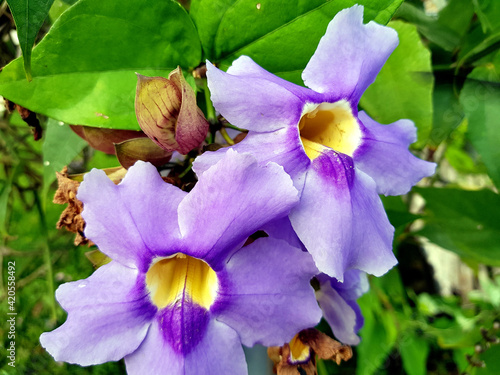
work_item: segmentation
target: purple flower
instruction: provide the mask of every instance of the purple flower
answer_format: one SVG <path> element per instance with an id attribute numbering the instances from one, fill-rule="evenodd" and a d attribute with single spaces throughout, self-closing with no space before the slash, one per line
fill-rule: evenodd
<path id="1" fill-rule="evenodd" d="M 245 139 L 233 147 L 240 152 L 252 152 L 262 164 L 273 161 L 283 166 L 290 175 L 301 196 L 300 203 L 292 209 L 282 226 L 292 228 L 313 257 L 320 271 L 342 281 L 345 270 L 358 269 L 378 276 L 383 274 L 397 262 L 392 252 L 393 229 L 388 220 L 378 194 L 404 194 L 422 178 L 433 173 L 436 165 L 417 159 L 408 150 L 408 146 L 416 140 L 416 129 L 410 120 L 401 120 L 389 125 L 378 124 L 362 111 L 358 113 L 357 106 L 362 93 L 373 81 L 387 59 L 398 43 L 397 33 L 392 29 L 373 23 L 363 24 L 363 7 L 355 6 L 338 13 L 331 22 L 302 75 L 307 88 L 292 84 L 266 71 L 246 56 L 239 57 L 225 73 L 208 63 L 208 83 L 215 108 L 230 122 L 249 131 Z M 197 159 L 194 168 L 200 174 L 220 158 L 226 150 L 222 149 L 216 152 L 205 153 Z"/>
<path id="2" fill-rule="evenodd" d="M 280 345 L 289 340 L 300 330 L 315 325 L 320 319 L 321 313 L 309 282 L 317 270 L 310 256 L 278 239 L 262 238 L 242 248 L 248 236 L 263 225 L 269 218 L 284 216 L 297 201 L 297 191 L 282 167 L 272 162 L 262 168 L 249 153 L 244 155 L 231 151 L 220 162 L 204 173 L 190 194 L 164 182 L 151 164 L 140 162 L 130 168 L 122 183 L 114 185 L 102 171 L 95 170 L 88 174 L 79 189 L 78 198 L 83 202 L 86 233 L 112 261 L 99 269 L 87 279 L 61 285 L 56 292 L 57 300 L 68 313 L 67 321 L 54 331 L 42 334 L 40 342 L 56 360 L 85 365 L 97 364 L 125 358 L 128 374 L 247 374 L 242 345 Z"/>
<path id="3" fill-rule="evenodd" d="M 358 270 L 348 270 L 344 276 L 344 280 L 342 283 L 323 274 L 316 277 L 320 283 L 320 288 L 316 293 L 317 299 L 323 312 L 323 316 L 330 326 L 336 338 L 344 344 L 352 345 L 356 345 L 361 341 L 357 334 L 364 324 L 364 319 L 356 300 L 369 290 L 369 285 L 367 277 L 365 273 Z"/>

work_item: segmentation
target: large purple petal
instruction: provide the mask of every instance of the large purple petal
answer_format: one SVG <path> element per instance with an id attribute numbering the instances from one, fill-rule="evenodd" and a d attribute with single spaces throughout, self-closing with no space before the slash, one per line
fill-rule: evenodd
<path id="1" fill-rule="evenodd" d="M 300 120 L 303 104 L 302 100 L 285 88 L 274 82 L 262 78 L 238 76 L 228 74 L 218 69 L 207 61 L 207 74 L 208 84 L 211 94 L 211 99 L 216 109 L 230 122 L 238 127 L 261 132 L 267 132 L 282 128 L 286 126 L 297 124 Z"/>
<path id="2" fill-rule="evenodd" d="M 56 298 L 68 313 L 68 317 L 65 323 L 54 331 L 42 334 L 40 338 L 41 345 L 57 360 L 82 365 L 89 365 L 118 360 L 137 349 L 145 337 L 153 317 L 156 312 L 156 308 L 150 304 L 147 293 L 144 287 L 144 280 L 137 270 L 125 267 L 114 261 L 99 268 L 93 275 L 86 279 L 61 285 L 56 292 Z"/>
<path id="3" fill-rule="evenodd" d="M 248 56 L 241 56 L 233 61 L 231 66 L 227 71 L 227 73 L 232 75 L 250 78 L 258 78 L 273 82 L 281 86 L 291 92 L 303 101 L 316 102 L 322 102 L 324 96 L 307 88 L 302 87 L 287 81 L 269 72 L 261 67 Z"/>
<path id="4" fill-rule="evenodd" d="M 128 375 L 142 375 L 146 373 L 154 375 L 166 374 L 173 375 L 196 375 L 200 374 L 215 375 L 247 375 L 245 357 L 237 333 L 225 325 L 212 319 L 208 324 L 207 329 L 199 342 L 188 355 L 184 355 L 173 350 L 169 342 L 165 340 L 158 321 L 153 323 L 145 340 L 138 350 L 125 358 L 126 367 Z"/>
<path id="5" fill-rule="evenodd" d="M 319 270 L 342 281 L 344 272 L 349 269 L 359 269 L 379 277 L 397 263 L 392 251 L 392 244 L 394 228 L 390 225 L 380 199 L 377 194 L 374 181 L 361 171 L 354 169 L 352 158 L 329 149 L 314 160 L 307 174 L 300 202 L 289 215 L 292 225 L 300 239 L 312 255 Z"/>
<path id="6" fill-rule="evenodd" d="M 411 120 L 400 120 L 390 125 L 382 125 L 373 120 L 364 112 L 360 112 L 358 116 L 364 126 L 362 139 L 362 143 L 353 156 L 356 167 L 369 175 L 376 182 L 378 194 L 398 195 L 407 193 L 414 185 L 424 177 L 430 176 L 435 172 L 436 164 L 422 160 L 414 156 L 408 149 L 409 145 L 416 141 L 416 128 Z"/>
<path id="7" fill-rule="evenodd" d="M 270 220 L 286 216 L 291 208 L 298 202 L 297 190 L 293 187 L 292 180 L 284 171 L 282 167 L 274 163 L 270 163 L 265 166 L 259 166 L 255 158 L 249 154 L 239 154 L 233 150 L 229 150 L 223 159 L 203 174 L 194 188 L 179 205 L 179 225 L 186 246 L 195 251 L 189 254 L 205 260 L 217 271 L 215 264 L 211 263 L 216 257 L 219 262 L 225 260 L 230 251 Z M 213 249 L 218 249 L 208 254 Z"/>
<path id="8" fill-rule="evenodd" d="M 94 170 L 87 174 L 78 192 L 78 197 L 84 204 L 84 210 L 82 215 L 86 222 L 85 234 L 98 245 L 99 249 L 111 258 L 131 267 L 139 267 L 143 272 L 149 264 L 154 253 L 170 247 L 180 235 L 177 223 L 177 206 L 186 193 L 162 180 L 155 167 L 150 164 L 139 161 L 129 169 L 125 178 L 120 184 L 116 186 L 101 170 Z"/>
<path id="9" fill-rule="evenodd" d="M 335 337 L 343 343 L 350 345 L 356 345 L 360 342 L 360 338 L 356 335 L 358 328 L 358 318 L 357 313 L 343 297 L 327 282 L 327 283 L 321 285 L 321 289 L 316 294 L 320 306 L 323 311 L 324 317 L 330 326 Z"/>
<path id="10" fill-rule="evenodd" d="M 272 345 L 281 345 L 289 340 L 298 332 L 303 329 L 315 326 L 321 318 L 321 312 L 317 304 L 310 280 L 318 272 L 309 254 L 289 245 L 284 241 L 268 238 L 262 238 L 240 250 L 233 255 L 227 265 L 227 273 L 218 297 L 217 304 L 212 310 L 218 320 L 225 323 L 237 331 L 244 345 L 251 346 L 257 343 L 267 346 Z"/>
<path id="11" fill-rule="evenodd" d="M 260 133 L 252 132 L 248 133 L 244 139 L 230 148 L 225 147 L 213 152 L 207 152 L 197 157 L 193 165 L 195 172 L 199 175 L 223 158 L 223 157 L 229 149 L 233 149 L 239 153 L 251 153 L 257 160 L 260 164 L 264 165 L 271 161 L 283 166 L 286 172 L 291 176 L 294 181 L 294 186 L 300 191 L 303 184 L 305 172 L 310 164 L 310 160 L 305 153 L 303 146 L 300 140 L 298 129 L 297 127 L 289 127 L 266 133 Z"/>
<path id="12" fill-rule="evenodd" d="M 348 100 L 356 105 L 362 94 L 370 84 L 374 82 L 376 76 L 398 43 L 397 31 L 370 21 L 367 25 L 363 25 L 363 7 L 357 5 L 338 13 L 330 23 L 315 52 L 302 74 L 302 78 L 307 86 L 318 92 L 331 94 L 338 100 L 343 98 Z"/>

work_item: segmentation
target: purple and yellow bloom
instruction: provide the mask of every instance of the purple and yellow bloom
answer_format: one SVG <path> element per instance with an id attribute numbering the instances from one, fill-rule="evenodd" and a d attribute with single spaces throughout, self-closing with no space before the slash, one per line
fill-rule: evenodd
<path id="1" fill-rule="evenodd" d="M 230 151 L 227 156 L 203 174 L 191 192 L 187 193 L 164 182 L 151 164 L 137 161 L 119 185 L 115 185 L 102 171 L 94 170 L 87 175 L 78 192 L 78 197 L 84 204 L 85 233 L 112 261 L 96 270 L 88 279 L 62 284 L 56 292 L 57 300 L 68 313 L 67 321 L 54 331 L 42 334 L 40 343 L 58 361 L 89 365 L 125 359 L 128 374 L 247 374 L 242 345 L 280 345 L 289 340 L 300 330 L 317 324 L 322 316 L 309 280 L 318 272 L 310 255 L 278 239 L 262 238 L 242 248 L 248 237 L 272 217 L 286 216 L 298 199 L 292 181 L 279 165 L 271 163 L 261 167 L 251 155 Z"/>
<path id="2" fill-rule="evenodd" d="M 345 270 L 356 269 L 379 276 L 397 263 L 392 251 L 393 229 L 388 220 L 378 194 L 403 195 L 422 178 L 433 173 L 436 165 L 416 158 L 409 152 L 408 146 L 416 140 L 416 128 L 410 120 L 401 120 L 389 125 L 379 124 L 357 108 L 360 97 L 376 76 L 398 43 L 396 30 L 371 22 L 363 25 L 363 7 L 355 6 L 338 13 L 330 23 L 314 54 L 301 75 L 308 88 L 290 83 L 266 71 L 246 56 L 239 57 L 225 73 L 207 62 L 208 84 L 214 106 L 231 124 L 250 130 L 245 140 L 231 147 L 240 152 L 252 152 L 262 164 L 273 161 L 283 166 L 293 179 L 294 185 L 300 192 L 300 202 L 283 222 L 283 228 L 292 228 L 313 257 L 320 271 L 342 281 Z M 195 171 L 200 174 L 220 158 L 226 150 L 222 149 L 216 152 L 205 153 L 195 161 Z"/>
<path id="3" fill-rule="evenodd" d="M 363 327 L 364 319 L 361 310 L 356 300 L 369 290 L 369 284 L 366 273 L 354 269 L 346 271 L 343 282 L 340 282 L 323 274 L 316 277 L 320 283 L 320 288 L 316 293 L 317 299 L 323 312 L 323 316 L 330 326 L 335 337 L 344 344 L 353 345 L 359 344 L 360 340 L 356 333 Z"/>

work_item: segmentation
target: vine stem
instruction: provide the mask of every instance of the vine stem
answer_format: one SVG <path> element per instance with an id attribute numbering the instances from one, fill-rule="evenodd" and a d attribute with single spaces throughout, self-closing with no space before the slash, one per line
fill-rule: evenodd
<path id="1" fill-rule="evenodd" d="M 217 122 L 217 118 L 213 104 L 210 98 L 210 92 L 207 83 L 206 78 L 203 85 L 205 100 L 207 114 L 207 118 L 210 123 L 215 123 Z"/>
<path id="2" fill-rule="evenodd" d="M 48 291 L 50 295 L 50 302 L 51 318 L 55 324 L 57 318 L 56 309 L 56 305 L 54 289 L 54 283 L 50 249 L 48 241 L 48 233 L 45 214 L 45 204 L 41 200 L 39 195 L 37 191 L 34 191 L 34 195 L 35 203 L 40 219 L 40 229 L 42 234 L 43 240 L 43 255 L 44 263 L 46 268 L 47 274 Z"/>

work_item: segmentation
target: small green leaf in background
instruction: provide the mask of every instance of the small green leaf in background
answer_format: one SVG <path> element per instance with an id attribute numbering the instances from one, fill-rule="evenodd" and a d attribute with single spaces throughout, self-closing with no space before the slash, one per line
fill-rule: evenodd
<path id="1" fill-rule="evenodd" d="M 244 0 L 233 2 L 226 0 L 210 1 L 193 0 L 191 10 L 193 18 L 197 26 L 208 58 L 215 63 L 220 63 L 221 68 L 226 69 L 234 59 L 242 55 L 249 56 L 266 69 L 282 77 L 298 84 L 302 84 L 301 73 L 315 50 L 329 23 L 340 10 L 359 4 L 364 5 L 364 22 L 372 20 L 386 25 L 403 0 L 343 0 L 323 2 L 318 0 L 308 1 Z M 213 13 L 217 8 L 220 13 Z"/>
<path id="2" fill-rule="evenodd" d="M 23 55 L 26 78 L 30 81 L 32 77 L 31 70 L 31 51 L 38 33 L 49 12 L 51 6 L 54 0 L 7 0 L 10 9 L 16 25 L 19 42 Z"/>
<path id="3" fill-rule="evenodd" d="M 136 84 L 136 72 L 149 76 L 165 76 L 179 65 L 186 70 L 199 64 L 201 57 L 201 47 L 195 27 L 185 10 L 178 3 L 171 0 L 158 1 L 138 0 L 124 2 L 93 0 L 81 0 L 61 15 L 47 35 L 33 51 L 32 63 L 33 81 L 28 84 L 25 79 L 21 61 L 17 59 L 4 68 L 0 74 L 0 95 L 33 111 L 70 124 L 85 125 L 119 129 L 140 130 L 135 116 L 134 103 Z"/>
<path id="4" fill-rule="evenodd" d="M 88 143 L 77 135 L 65 124 L 49 118 L 46 131 L 44 135 L 45 138 L 43 146 L 43 158 L 44 172 L 43 176 L 44 190 L 47 192 L 51 184 L 56 178 L 55 172 L 60 172 L 62 168 L 70 163 Z"/>
<path id="5" fill-rule="evenodd" d="M 496 186 L 500 188 L 500 133 L 499 128 L 500 122 L 500 54 L 497 54 L 495 60 L 491 63 L 475 68 L 468 77 L 462 90 L 460 97 L 460 101 L 463 107 L 469 122 L 468 129 L 468 137 L 476 150 L 481 156 L 483 161 L 487 168 L 490 176 Z"/>
<path id="6" fill-rule="evenodd" d="M 472 259 L 478 262 L 494 266 L 500 265 L 500 216 L 500 196 L 488 190 L 474 191 L 468 191 L 456 189 L 424 188 L 413 189 L 422 196 L 426 202 L 425 226 L 418 234 L 427 238 L 432 242 L 463 257 Z"/>
<path id="7" fill-rule="evenodd" d="M 383 67 L 376 80 L 366 91 L 361 99 L 360 104 L 367 113 L 377 121 L 384 124 L 388 124 L 404 118 L 413 120 L 418 130 L 418 136 L 417 147 L 424 147 L 432 127 L 433 101 L 432 103 L 433 81 L 430 53 L 428 49 L 424 46 L 420 39 L 415 26 L 399 21 L 394 21 L 388 25 L 397 30 L 399 37 L 399 45 Z"/>
<path id="8" fill-rule="evenodd" d="M 429 352 L 429 342 L 415 332 L 407 331 L 405 333 L 399 341 L 399 349 L 403 362 L 403 366 L 408 375 L 423 375 L 427 374 L 427 369 L 426 365 Z"/>

